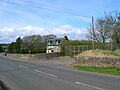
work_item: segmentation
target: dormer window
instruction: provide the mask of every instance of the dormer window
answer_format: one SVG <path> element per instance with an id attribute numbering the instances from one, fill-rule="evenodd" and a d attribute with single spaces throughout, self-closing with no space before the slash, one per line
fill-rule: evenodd
<path id="1" fill-rule="evenodd" d="M 52 43 L 52 41 L 50 41 L 50 46 Z"/>
<path id="2" fill-rule="evenodd" d="M 58 45 L 59 44 L 57 40 L 56 41 L 56 45 Z"/>
<path id="3" fill-rule="evenodd" d="M 50 45 L 50 41 L 48 41 L 47 45 Z"/>

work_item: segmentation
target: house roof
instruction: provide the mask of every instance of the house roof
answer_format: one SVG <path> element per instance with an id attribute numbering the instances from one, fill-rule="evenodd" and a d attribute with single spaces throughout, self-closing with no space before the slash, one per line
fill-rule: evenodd
<path id="1" fill-rule="evenodd" d="M 64 38 L 54 38 L 56 39 L 51 39 L 47 41 L 49 43 L 46 45 L 52 46 L 56 46 L 60 44 L 63 39 L 64 41 Z"/>
<path id="2" fill-rule="evenodd" d="M 64 40 L 64 38 L 56 38 L 52 39 L 47 40 L 49 41 L 55 41 Z"/>

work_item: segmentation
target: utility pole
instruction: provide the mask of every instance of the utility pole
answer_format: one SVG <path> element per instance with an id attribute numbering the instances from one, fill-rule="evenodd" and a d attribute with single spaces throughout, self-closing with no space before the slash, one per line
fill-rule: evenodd
<path id="1" fill-rule="evenodd" d="M 92 15 L 92 26 L 93 38 L 93 50 L 95 50 L 95 46 L 94 37 L 95 39 L 94 34 L 95 34 L 94 29 L 94 17 Z"/>

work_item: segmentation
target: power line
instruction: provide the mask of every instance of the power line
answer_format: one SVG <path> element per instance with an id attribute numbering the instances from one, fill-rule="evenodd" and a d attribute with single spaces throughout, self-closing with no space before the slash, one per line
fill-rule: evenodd
<path id="1" fill-rule="evenodd" d="M 76 13 L 65 11 L 66 10 L 54 9 L 45 7 L 35 6 L 30 5 L 26 4 L 23 4 L 11 2 L 6 1 L 8 2 L 4 1 L 0 1 L 0 3 L 7 3 L 21 6 L 34 8 L 38 8 L 44 10 L 56 12 L 60 13 L 64 13 L 73 15 L 82 17 L 91 18 L 91 17 L 86 16 L 82 16 Z"/>

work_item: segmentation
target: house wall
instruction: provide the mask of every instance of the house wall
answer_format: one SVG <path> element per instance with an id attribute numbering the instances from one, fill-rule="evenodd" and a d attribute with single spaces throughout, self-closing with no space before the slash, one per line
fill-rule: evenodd
<path id="1" fill-rule="evenodd" d="M 47 46 L 47 50 L 46 53 L 52 53 L 57 52 L 61 52 L 61 50 L 60 46 Z"/>

